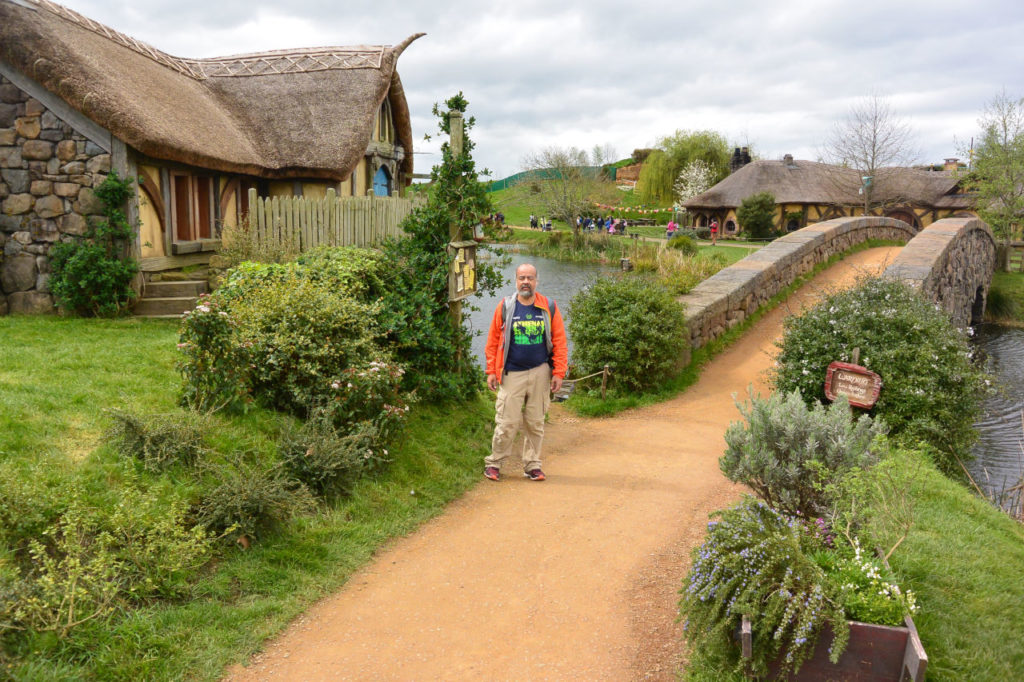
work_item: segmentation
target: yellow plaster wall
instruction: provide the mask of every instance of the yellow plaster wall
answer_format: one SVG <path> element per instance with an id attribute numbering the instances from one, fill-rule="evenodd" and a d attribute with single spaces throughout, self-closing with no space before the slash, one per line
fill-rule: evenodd
<path id="1" fill-rule="evenodd" d="M 363 157 L 354 171 L 356 178 L 355 196 L 365 196 L 369 189 L 368 184 L 367 159 Z"/>
<path id="2" fill-rule="evenodd" d="M 319 200 L 325 198 L 328 185 L 321 183 L 303 183 L 302 185 L 303 197 L 314 200 Z"/>
<path id="3" fill-rule="evenodd" d="M 293 181 L 273 181 L 268 184 L 269 197 L 289 197 L 293 195 Z"/>

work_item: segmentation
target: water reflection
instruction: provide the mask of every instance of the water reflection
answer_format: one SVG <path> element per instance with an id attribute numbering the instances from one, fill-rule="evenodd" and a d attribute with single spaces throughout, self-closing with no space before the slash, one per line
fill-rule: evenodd
<path id="1" fill-rule="evenodd" d="M 1021 478 L 1024 455 L 1021 450 L 1024 434 L 1021 413 L 1024 408 L 1024 330 L 986 324 L 978 327 L 977 341 L 986 353 L 986 369 L 997 378 L 999 390 L 985 402 L 983 418 L 975 425 L 979 432 L 979 440 L 973 450 L 976 459 L 967 466 L 971 474 L 983 489 L 1002 491 L 1018 482 Z"/>
<path id="2" fill-rule="evenodd" d="M 472 332 L 482 332 L 474 337 L 472 349 L 478 365 L 483 367 L 485 363 L 484 350 L 488 328 L 494 312 L 502 298 L 514 292 L 514 275 L 516 267 L 525 261 L 534 264 L 538 270 L 538 292 L 556 301 L 568 326 L 570 302 L 573 296 L 593 282 L 596 278 L 615 272 L 617 268 L 601 265 L 568 263 L 521 253 L 508 252 L 512 261 L 501 269 L 507 285 L 495 295 L 481 298 L 472 297 L 467 301 L 480 309 L 470 313 L 467 325 Z M 497 260 L 505 251 L 494 254 L 481 249 L 479 258 Z M 571 354 L 572 344 L 571 336 L 568 341 Z"/>

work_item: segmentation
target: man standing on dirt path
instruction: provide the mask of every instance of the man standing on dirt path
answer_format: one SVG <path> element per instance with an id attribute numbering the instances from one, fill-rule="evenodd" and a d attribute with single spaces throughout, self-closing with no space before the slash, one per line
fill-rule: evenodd
<path id="1" fill-rule="evenodd" d="M 541 465 L 541 446 L 545 419 L 552 393 L 560 390 L 567 368 L 567 344 L 563 319 L 556 303 L 537 292 L 537 271 L 534 265 L 524 263 L 516 269 L 516 294 L 503 299 L 493 316 L 485 349 L 487 383 L 490 390 L 497 390 L 495 426 L 491 454 L 485 458 L 484 476 L 491 480 L 499 480 L 501 463 L 510 454 L 515 437 L 521 426 L 524 432 L 523 463 L 525 476 L 535 481 L 546 480 Z"/>

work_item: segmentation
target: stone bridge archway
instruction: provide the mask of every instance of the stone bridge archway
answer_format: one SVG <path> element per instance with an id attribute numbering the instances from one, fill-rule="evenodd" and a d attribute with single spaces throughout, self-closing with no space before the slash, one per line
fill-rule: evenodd
<path id="1" fill-rule="evenodd" d="M 943 308 L 959 328 L 981 322 L 996 263 L 997 245 L 991 229 L 982 220 L 972 217 L 942 219 L 923 230 L 906 245 L 901 253 L 885 271 L 884 276 L 905 280 Z"/>
<path id="2" fill-rule="evenodd" d="M 978 218 L 949 218 L 938 221 L 920 232 L 903 221 L 884 217 L 845 217 L 817 223 L 780 237 L 762 249 L 712 276 L 678 299 L 684 305 L 690 333 L 690 348 L 699 348 L 742 321 L 780 291 L 820 263 L 869 239 L 906 242 L 903 252 L 886 271 L 884 275 L 905 280 L 922 291 L 944 309 L 959 327 L 980 319 L 994 271 L 996 244 L 989 227 Z M 684 364 L 690 360 L 687 348 Z"/>

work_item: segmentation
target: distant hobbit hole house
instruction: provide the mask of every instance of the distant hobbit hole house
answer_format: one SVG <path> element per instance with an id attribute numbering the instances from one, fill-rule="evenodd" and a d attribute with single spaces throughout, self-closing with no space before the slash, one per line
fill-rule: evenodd
<path id="1" fill-rule="evenodd" d="M 796 159 L 787 154 L 782 160 L 757 160 L 733 165 L 734 171 L 714 187 L 682 203 L 696 226 L 707 226 L 714 220 L 724 227 L 724 235 L 738 235 L 745 230 L 737 217 L 737 211 L 744 199 L 762 192 L 770 192 L 775 198 L 774 224 L 776 233 L 791 233 L 812 224 L 845 217 L 865 216 L 860 174 L 852 169 Z M 974 217 L 971 207 L 972 197 L 963 190 L 954 169 L 947 165 L 939 169 L 903 168 L 880 169 L 875 183 L 870 216 L 896 218 L 919 230 L 939 220 L 950 217 Z"/>
<path id="2" fill-rule="evenodd" d="M 419 33 L 394 46 L 333 47 L 287 50 L 205 59 L 174 57 L 48 0 L 0 0 L 0 272 L 3 276 L 0 312 L 49 312 L 54 304 L 46 282 L 52 243 L 79 238 L 100 209 L 92 191 L 112 168 L 123 177 L 139 178 L 136 200 L 127 207 L 129 220 L 140 225 L 134 254 L 146 275 L 206 262 L 219 247 L 221 226 L 236 226 L 247 215 L 250 189 L 262 197 L 324 198 L 330 188 L 338 197 L 401 196 L 413 177 L 412 133 L 409 109 L 395 63 Z"/>

